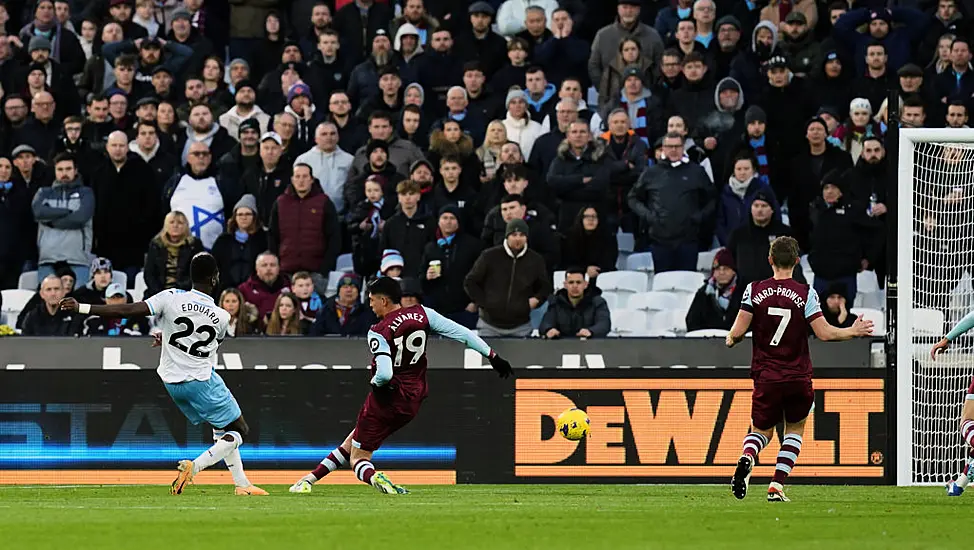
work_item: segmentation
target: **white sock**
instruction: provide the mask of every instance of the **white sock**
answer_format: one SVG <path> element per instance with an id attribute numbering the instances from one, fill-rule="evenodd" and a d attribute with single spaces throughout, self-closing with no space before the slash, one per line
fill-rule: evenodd
<path id="1" fill-rule="evenodd" d="M 232 436 L 232 441 L 221 438 L 211 447 L 194 460 L 194 475 L 205 469 L 218 463 L 226 458 L 230 453 L 238 448 L 242 441 L 242 438 L 239 433 L 233 431 L 229 431 L 225 434 Z"/>
<path id="2" fill-rule="evenodd" d="M 244 471 L 240 454 L 239 449 L 234 449 L 226 456 L 224 460 L 232 476 L 235 486 L 240 487 L 248 487 L 251 485 Z"/>

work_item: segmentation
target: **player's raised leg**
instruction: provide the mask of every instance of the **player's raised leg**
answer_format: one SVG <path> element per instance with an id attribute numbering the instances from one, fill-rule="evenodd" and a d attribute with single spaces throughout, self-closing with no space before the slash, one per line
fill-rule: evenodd
<path id="1" fill-rule="evenodd" d="M 767 445 L 773 430 L 760 430 L 756 428 L 744 438 L 742 454 L 738 462 L 732 481 L 732 491 L 735 497 L 739 499 L 745 498 L 748 488 L 751 475 L 759 453 Z"/>
<path id="2" fill-rule="evenodd" d="M 289 492 L 294 493 L 310 493 L 312 489 L 312 485 L 330 473 L 349 464 L 351 453 L 352 433 L 348 435 L 343 443 L 335 449 L 315 467 L 315 469 L 301 478 L 290 487 Z"/>

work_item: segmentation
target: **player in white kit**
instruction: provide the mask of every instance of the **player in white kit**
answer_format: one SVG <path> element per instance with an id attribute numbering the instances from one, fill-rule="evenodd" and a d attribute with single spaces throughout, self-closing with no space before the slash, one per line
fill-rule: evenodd
<path id="1" fill-rule="evenodd" d="M 197 473 L 224 460 L 232 475 L 237 495 L 267 495 L 266 491 L 251 484 L 244 473 L 239 448 L 250 431 L 238 404 L 220 376 L 215 371 L 218 347 L 227 335 L 231 315 L 216 305 L 211 295 L 219 280 L 219 272 L 213 255 L 203 252 L 193 257 L 190 267 L 193 289 L 189 291 L 171 289 L 163 291 L 142 302 L 116 305 L 79 304 L 73 297 L 61 300 L 60 309 L 105 317 L 138 317 L 153 316 L 162 333 L 156 333 L 153 347 L 162 346 L 160 362 L 157 371 L 171 397 L 187 418 L 195 425 L 206 422 L 213 427 L 214 444 L 194 460 L 179 461 L 177 477 L 171 485 L 171 494 L 180 494 Z"/>

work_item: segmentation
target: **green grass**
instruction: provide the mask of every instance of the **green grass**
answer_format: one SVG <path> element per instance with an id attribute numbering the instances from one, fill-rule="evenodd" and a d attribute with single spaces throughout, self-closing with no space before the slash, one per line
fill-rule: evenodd
<path id="1" fill-rule="evenodd" d="M 948 499 L 941 488 L 847 487 L 791 486 L 788 491 L 793 503 L 765 503 L 762 484 L 755 484 L 747 501 L 736 501 L 725 486 L 656 486 L 560 485 L 413 487 L 410 496 L 382 496 L 366 486 L 318 486 L 311 495 L 290 495 L 285 486 L 269 486 L 270 498 L 233 497 L 226 486 L 190 486 L 182 497 L 169 496 L 167 487 L 0 487 L 0 549 L 163 549 L 310 548 L 462 549 L 541 548 L 563 549 L 626 548 L 823 548 L 828 549 L 963 548 L 971 539 L 964 528 L 974 494 Z"/>

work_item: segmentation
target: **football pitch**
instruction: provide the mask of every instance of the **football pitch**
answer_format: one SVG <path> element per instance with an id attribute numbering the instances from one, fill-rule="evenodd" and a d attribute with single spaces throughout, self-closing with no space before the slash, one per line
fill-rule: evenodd
<path id="1" fill-rule="evenodd" d="M 182 496 L 171 496 L 163 486 L 111 487 L 0 487 L 0 549 L 110 549 L 269 548 L 420 548 L 424 549 L 583 548 L 822 548 L 962 548 L 971 538 L 963 527 L 973 505 L 974 494 L 949 499 L 940 488 L 790 486 L 787 492 L 794 502 L 773 504 L 763 501 L 765 485 L 757 483 L 746 501 L 736 501 L 725 486 L 554 485 L 508 485 L 412 486 L 410 496 L 381 495 L 366 486 L 317 486 L 311 495 L 290 495 L 286 486 L 265 486 L 271 497 L 234 497 L 230 486 L 190 486 Z"/>

